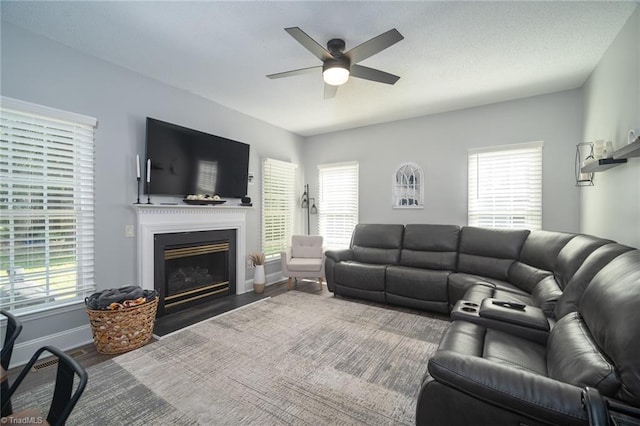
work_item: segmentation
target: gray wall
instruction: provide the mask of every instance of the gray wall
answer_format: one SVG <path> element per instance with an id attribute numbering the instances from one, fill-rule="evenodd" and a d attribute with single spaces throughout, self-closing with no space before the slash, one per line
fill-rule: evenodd
<path id="1" fill-rule="evenodd" d="M 584 87 L 584 141 L 592 141 L 600 139 L 611 140 L 617 150 L 627 143 L 628 131 L 632 128 L 640 128 L 640 8 L 637 8 L 586 83 Z M 595 174 L 593 187 L 582 188 L 581 211 L 582 231 L 613 239 L 622 243 L 640 248 L 640 158 L 629 158 L 627 164 Z"/>
<path id="2" fill-rule="evenodd" d="M 251 147 L 250 168 L 257 182 L 248 188 L 255 207 L 248 212 L 247 251 L 259 250 L 260 244 L 260 202 L 261 156 L 299 163 L 300 183 L 310 183 L 312 195 L 317 197 L 317 164 L 357 160 L 360 165 L 360 222 L 467 224 L 467 149 L 472 148 L 543 140 L 543 227 L 547 229 L 590 233 L 640 247 L 640 159 L 630 160 L 629 164 L 597 175 L 595 188 L 576 188 L 573 167 L 575 144 L 583 140 L 610 139 L 620 148 L 629 127 L 640 127 L 640 91 L 638 79 L 640 66 L 640 16 L 637 10 L 584 88 L 514 101 L 321 135 L 305 139 L 197 96 L 168 86 L 4 23 L 1 29 L 1 95 L 97 117 L 99 122 L 96 138 L 96 280 L 99 289 L 136 283 L 135 239 L 124 238 L 125 225 L 136 223 L 131 203 L 135 200 L 134 155 L 144 153 L 144 118 L 150 116 L 249 143 Z M 45 342 L 49 338 L 56 339 L 63 348 L 77 345 L 87 322 L 82 306 L 73 306 L 28 317 L 21 341 Z M 407 160 L 423 166 L 426 179 L 424 210 L 395 210 L 391 208 L 391 177 L 396 167 Z M 268 265 L 268 271 L 277 274 L 279 265 Z"/>
<path id="3" fill-rule="evenodd" d="M 360 223 L 436 223 L 467 224 L 467 149 L 472 148 L 537 141 L 544 141 L 543 156 L 543 229 L 575 232 L 579 230 L 579 194 L 575 186 L 573 163 L 576 143 L 581 139 L 582 98 L 580 89 L 462 110 L 310 137 L 304 147 L 306 177 L 312 188 L 312 193 L 317 194 L 318 184 L 317 164 L 358 160 L 360 169 Z M 423 210 L 400 210 L 391 208 L 392 175 L 399 164 L 409 161 L 417 162 L 425 171 L 425 206 Z"/>
<path id="4" fill-rule="evenodd" d="M 260 249 L 260 206 L 261 158 L 266 156 L 300 164 L 303 139 L 291 133 L 181 90 L 176 89 L 87 55 L 3 22 L 1 30 L 1 93 L 5 96 L 96 117 L 99 121 L 96 134 L 95 193 L 95 278 L 98 289 L 112 288 L 136 283 L 136 238 L 125 238 L 125 224 L 135 224 L 135 214 L 131 206 L 136 197 L 135 176 L 135 155 L 145 156 L 145 118 L 149 116 L 251 144 L 249 169 L 254 172 L 256 183 L 248 187 L 255 206 L 247 212 L 247 252 L 256 251 Z M 64 332 L 89 324 L 82 305 L 71 309 L 66 308 L 27 318 L 21 341 L 57 336 L 64 347 Z M 300 166 L 299 176 L 305 171 Z M 270 269 L 279 269 L 279 264 Z"/>

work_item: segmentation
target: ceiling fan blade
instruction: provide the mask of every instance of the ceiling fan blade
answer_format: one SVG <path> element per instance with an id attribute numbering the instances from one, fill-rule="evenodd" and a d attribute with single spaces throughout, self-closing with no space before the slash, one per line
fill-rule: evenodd
<path id="1" fill-rule="evenodd" d="M 396 83 L 401 77 L 375 69 L 359 65 L 355 65 L 351 65 L 351 70 L 350 72 L 351 76 L 359 78 L 392 85 Z"/>
<path id="2" fill-rule="evenodd" d="M 332 58 L 332 55 L 324 47 L 319 44 L 303 31 L 298 27 L 293 27 L 289 28 L 284 28 L 292 37 L 323 62 L 327 59 Z"/>
<path id="3" fill-rule="evenodd" d="M 324 99 L 330 99 L 335 97 L 337 93 L 339 86 L 331 85 L 325 83 L 324 86 Z"/>
<path id="4" fill-rule="evenodd" d="M 345 53 L 351 60 L 352 64 L 357 63 L 383 50 L 404 39 L 404 37 L 394 28 L 355 47 Z"/>
<path id="5" fill-rule="evenodd" d="M 274 79 L 293 76 L 313 72 L 323 68 L 321 67 L 323 66 L 313 66 L 315 67 L 311 67 L 294 70 L 278 73 L 267 75 L 268 78 L 273 79 Z"/>

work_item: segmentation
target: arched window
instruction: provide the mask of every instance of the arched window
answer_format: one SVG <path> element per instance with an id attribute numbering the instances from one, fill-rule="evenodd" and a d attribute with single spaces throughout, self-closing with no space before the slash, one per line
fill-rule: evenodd
<path id="1" fill-rule="evenodd" d="M 400 165 L 396 170 L 393 176 L 393 208 L 424 208 L 423 200 L 424 196 L 424 174 L 422 168 L 417 164 L 408 162 Z"/>

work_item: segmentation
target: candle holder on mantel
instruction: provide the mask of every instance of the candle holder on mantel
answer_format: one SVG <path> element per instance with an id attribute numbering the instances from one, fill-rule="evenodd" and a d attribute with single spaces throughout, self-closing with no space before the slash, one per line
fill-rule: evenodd
<path id="1" fill-rule="evenodd" d="M 147 197 L 148 199 L 146 204 L 150 205 L 152 204 L 150 198 L 150 182 L 148 182 L 146 183 L 146 187 Z"/>
<path id="2" fill-rule="evenodd" d="M 141 178 L 139 177 L 136 178 L 137 186 L 137 200 L 135 204 L 141 204 L 140 199 L 140 186 Z"/>

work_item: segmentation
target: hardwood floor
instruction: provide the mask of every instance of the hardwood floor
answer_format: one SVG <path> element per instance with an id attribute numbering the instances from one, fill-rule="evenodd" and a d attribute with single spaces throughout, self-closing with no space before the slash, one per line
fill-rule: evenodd
<path id="1" fill-rule="evenodd" d="M 246 304 L 268 297 L 274 297 L 287 292 L 286 280 L 266 287 L 263 295 L 256 295 L 252 293 L 241 294 L 233 303 L 217 303 L 212 310 L 196 309 L 196 313 L 184 315 L 186 321 L 192 324 L 217 315 Z M 24 392 L 55 380 L 56 364 L 47 363 L 52 358 L 44 358 L 39 360 L 20 386 L 19 392 Z M 87 368 L 117 356 L 113 355 L 101 354 L 96 351 L 95 347 L 92 343 L 68 351 L 83 367 Z M 302 291 L 328 297 L 332 296 L 324 284 L 321 291 L 317 281 L 298 280 L 291 291 Z M 163 323 L 162 318 L 158 321 L 161 329 L 161 335 L 174 331 L 172 326 Z M 17 377 L 23 367 L 18 367 L 9 370 L 8 374 L 10 379 Z"/>

